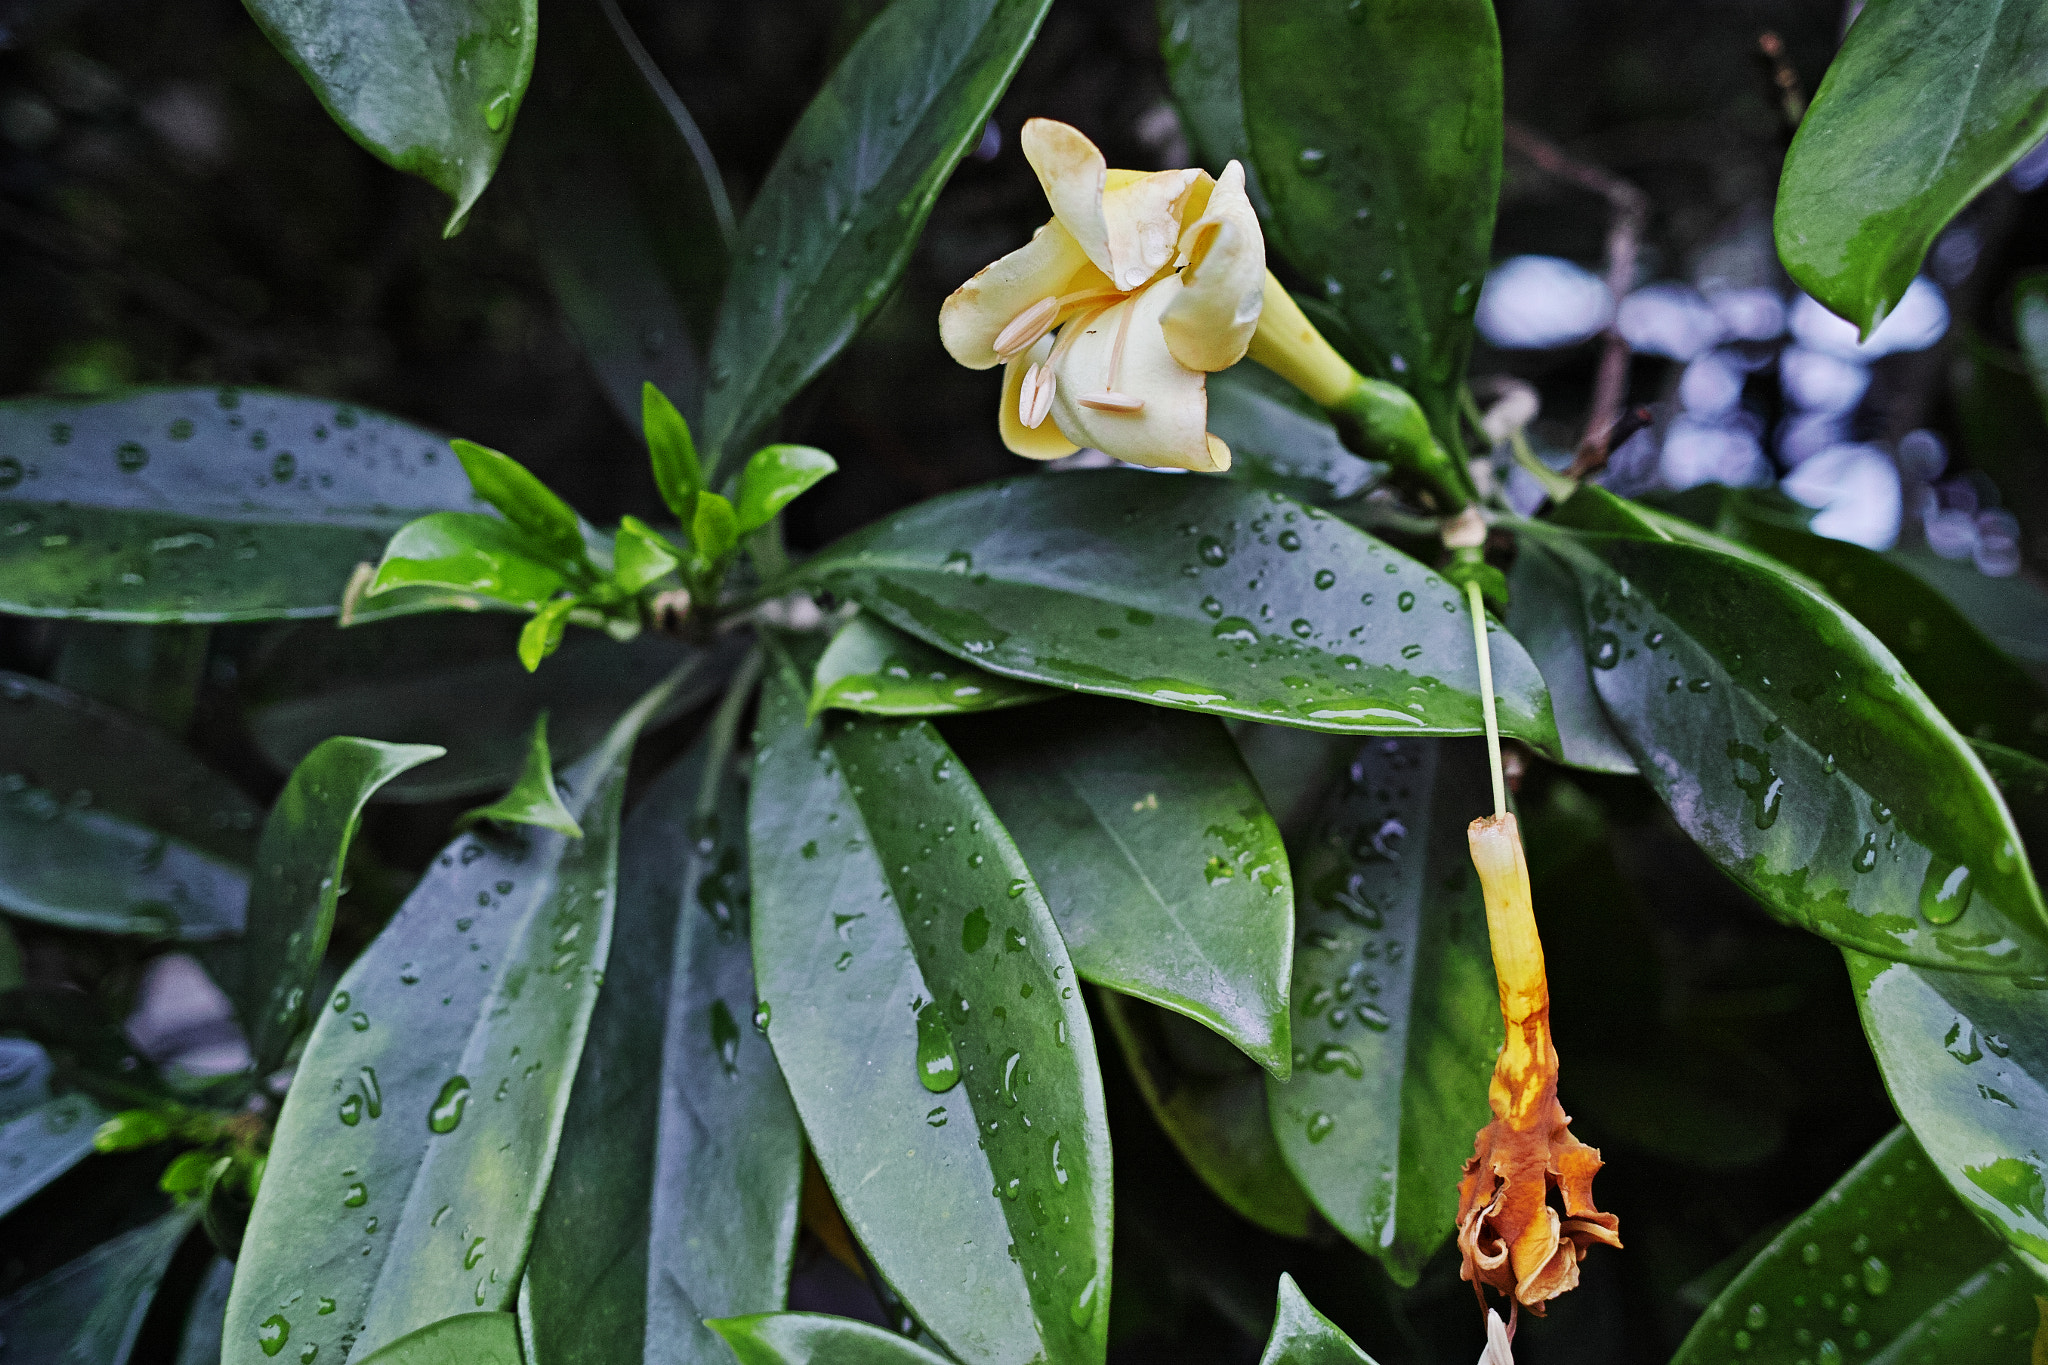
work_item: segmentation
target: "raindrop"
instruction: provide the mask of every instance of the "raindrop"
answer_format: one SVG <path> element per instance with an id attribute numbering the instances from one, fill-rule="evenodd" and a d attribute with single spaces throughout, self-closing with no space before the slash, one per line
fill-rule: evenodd
<path id="1" fill-rule="evenodd" d="M 18 459 L 10 457 L 0 457 L 0 490 L 10 489 L 18 485 L 24 477 L 24 467 Z"/>
<path id="2" fill-rule="evenodd" d="M 1291 623 L 1291 629 L 1298 638 L 1306 639 L 1314 634 L 1314 624 L 1305 618 L 1296 618 Z"/>
<path id="3" fill-rule="evenodd" d="M 1030 885 L 1022 878 L 1014 878 L 1009 883 L 1007 889 L 1009 897 L 1013 899 L 1023 896 Z"/>
<path id="4" fill-rule="evenodd" d="M 1411 611 L 1415 604 L 1415 596 L 1412 592 L 1402 591 L 1397 598 L 1397 604 L 1400 610 L 1404 612 Z"/>
<path id="5" fill-rule="evenodd" d="M 1212 536 L 1203 536 L 1198 543 L 1198 554 L 1202 561 L 1211 567 L 1220 567 L 1228 563 L 1229 552 L 1219 539 Z"/>
<path id="6" fill-rule="evenodd" d="M 370 1025 L 370 1020 L 366 1012 L 358 1011 L 350 1017 L 351 1027 L 358 1032 L 366 1031 Z"/>
<path id="7" fill-rule="evenodd" d="M 1309 177 L 1321 176 L 1327 168 L 1327 154 L 1324 150 L 1316 148 L 1302 148 L 1298 154 L 1297 162 L 1301 175 Z"/>
<path id="8" fill-rule="evenodd" d="M 923 1007 L 917 1014 L 918 1039 L 917 1060 L 918 1079 L 926 1089 L 934 1093 L 944 1093 L 957 1084 L 962 1077 L 953 1041 L 937 1004 L 933 1003 Z"/>
<path id="9" fill-rule="evenodd" d="M 989 919 L 984 909 L 977 907 L 966 915 L 963 921 L 961 935 L 962 950 L 970 954 L 978 952 L 986 944 L 990 929 Z"/>
<path id="10" fill-rule="evenodd" d="M 1282 550 L 1290 552 L 1298 551 L 1301 547 L 1302 542 L 1298 533 L 1290 529 L 1282 531 L 1277 538 L 1277 543 Z"/>
<path id="11" fill-rule="evenodd" d="M 343 1013 L 347 1011 L 352 1001 L 350 993 L 346 991 L 337 991 L 331 1002 L 332 1007 L 336 1013 Z"/>
<path id="12" fill-rule="evenodd" d="M 463 1269 L 468 1270 L 474 1270 L 483 1257 L 487 1239 L 480 1236 L 474 1239 L 466 1250 L 463 1259 Z"/>
<path id="13" fill-rule="evenodd" d="M 1259 638 L 1256 629 L 1248 619 L 1240 616 L 1230 616 L 1219 620 L 1212 629 L 1212 637 L 1220 641 L 1242 645 L 1255 644 Z"/>
<path id="14" fill-rule="evenodd" d="M 1752 801 L 1754 823 L 1759 830 L 1771 829 L 1778 817 L 1783 797 L 1784 782 L 1772 766 L 1768 752 L 1731 739 L 1726 746 L 1727 756 L 1735 762 L 1734 782 Z M 1745 766 L 1756 768 L 1755 778 L 1744 777 Z"/>
<path id="15" fill-rule="evenodd" d="M 1865 1260 L 1861 1268 L 1861 1278 L 1865 1291 L 1873 1297 L 1882 1297 L 1892 1285 L 1893 1274 L 1889 1266 L 1879 1258 L 1872 1256 Z"/>
<path id="16" fill-rule="evenodd" d="M 1346 1045 L 1332 1042 L 1325 1042 L 1317 1047 L 1310 1061 L 1311 1068 L 1319 1074 L 1330 1074 L 1340 1070 L 1354 1079 L 1363 1079 L 1363 1064 L 1356 1052 Z"/>
<path id="17" fill-rule="evenodd" d="M 509 91 L 500 91 L 484 104 L 482 110 L 485 123 L 492 133 L 503 131 L 512 109 L 513 97 Z"/>
<path id="18" fill-rule="evenodd" d="M 259 1325 L 256 1332 L 257 1342 L 266 1356 L 274 1357 L 283 1349 L 290 1336 L 290 1324 L 281 1314 L 273 1314 Z"/>
<path id="19" fill-rule="evenodd" d="M 117 464 L 122 471 L 132 473 L 141 471 L 149 463 L 149 454 L 146 448 L 138 442 L 130 440 L 121 443 L 115 451 Z"/>
<path id="20" fill-rule="evenodd" d="M 1335 1119 L 1324 1111 L 1315 1111 L 1308 1116 L 1305 1129 L 1308 1140 L 1312 1143 L 1321 1143 L 1335 1128 Z"/>
<path id="21" fill-rule="evenodd" d="M 1328 569 L 1318 570 L 1314 577 L 1314 585 L 1321 590 L 1327 590 L 1335 585 L 1336 579 L 1335 573 Z"/>
<path id="22" fill-rule="evenodd" d="M 972 555 L 965 551 L 955 550 L 947 555 L 941 565 L 942 571 L 957 574 L 966 574 L 972 570 Z"/>
<path id="23" fill-rule="evenodd" d="M 428 1116 L 428 1126 L 434 1134 L 445 1134 L 451 1132 L 459 1125 L 470 1093 L 470 1084 L 464 1076 L 456 1075 L 444 1084 Z"/>
<path id="24" fill-rule="evenodd" d="M 1005 1059 L 1001 1088 L 1005 1100 L 1013 1106 L 1019 1103 L 1021 1086 L 1028 1078 L 1028 1072 L 1020 1072 L 1022 1057 L 1021 1052 L 1012 1051 Z"/>
<path id="25" fill-rule="evenodd" d="M 1746 1324 L 1752 1331 L 1762 1331 L 1768 1326 L 1769 1314 L 1765 1305 L 1760 1302 L 1753 1302 L 1748 1308 L 1745 1317 Z"/>
<path id="26" fill-rule="evenodd" d="M 1593 665 L 1598 669 L 1607 670 L 1614 668 L 1621 659 L 1621 648 L 1618 639 L 1609 632 L 1601 631 L 1592 635 L 1589 640 L 1592 650 L 1591 657 Z"/>
<path id="27" fill-rule="evenodd" d="M 359 1182 L 349 1184 L 344 1194 L 343 1202 L 346 1207 L 361 1207 L 368 1201 L 367 1185 Z"/>
<path id="28" fill-rule="evenodd" d="M 1069 1183 L 1070 1176 L 1062 1161 L 1060 1137 L 1055 1136 L 1051 1142 L 1051 1161 L 1054 1178 L 1057 1185 L 1063 1187 Z"/>
<path id="29" fill-rule="evenodd" d="M 1803 1263 L 1809 1266 L 1817 1265 L 1822 1256 L 1821 1248 L 1815 1242 L 1809 1242 L 1804 1244 L 1801 1250 L 1801 1259 Z"/>
<path id="30" fill-rule="evenodd" d="M 1944 925 L 1955 922 L 1966 910 L 1972 895 L 1971 872 L 1967 866 L 1949 862 L 1937 856 L 1930 861 L 1920 892 L 1919 907 L 1922 915 L 1930 924 Z"/>
<path id="31" fill-rule="evenodd" d="M 282 452 L 272 461 L 272 473 L 274 480 L 280 483 L 288 482 L 296 472 L 296 460 L 290 452 Z"/>
<path id="32" fill-rule="evenodd" d="M 753 1027 L 763 1036 L 767 1034 L 772 1016 L 772 1010 L 768 1001 L 762 1001 L 757 1004 L 752 1016 Z"/>
<path id="33" fill-rule="evenodd" d="M 362 1110 L 362 1101 L 359 1095 L 351 1094 L 343 1099 L 338 1109 L 338 1117 L 345 1126 L 355 1127 L 360 1121 Z"/>
<path id="34" fill-rule="evenodd" d="M 408 962 L 401 966 L 399 978 L 402 983 L 407 985 L 416 984 L 420 979 L 420 975 L 414 963 Z"/>
<path id="35" fill-rule="evenodd" d="M 740 1033 L 733 1015 L 723 1000 L 714 1000 L 710 1009 L 710 1030 L 712 1043 L 727 1077 L 737 1077 L 739 1070 L 737 1063 Z"/>
<path id="36" fill-rule="evenodd" d="M 1864 841 L 1853 858 L 1852 865 L 1857 873 L 1868 873 L 1875 867 L 1877 860 L 1876 834 L 1873 832 L 1866 834 Z"/>

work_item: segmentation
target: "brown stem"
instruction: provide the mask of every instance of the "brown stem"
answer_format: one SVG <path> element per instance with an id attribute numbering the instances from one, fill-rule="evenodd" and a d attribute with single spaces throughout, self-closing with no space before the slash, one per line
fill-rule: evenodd
<path id="1" fill-rule="evenodd" d="M 1765 30 L 1758 36 L 1759 49 L 1770 68 L 1772 82 L 1777 94 L 1787 133 L 1795 132 L 1803 119 L 1807 104 L 1798 74 L 1787 58 L 1783 41 L 1775 31 Z"/>

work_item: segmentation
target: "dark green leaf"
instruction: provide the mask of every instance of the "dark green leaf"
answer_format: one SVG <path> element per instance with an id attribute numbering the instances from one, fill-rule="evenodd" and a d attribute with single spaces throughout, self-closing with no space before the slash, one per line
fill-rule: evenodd
<path id="1" fill-rule="evenodd" d="M 869 615 L 861 613 L 840 629 L 816 664 L 809 707 L 813 715 L 828 709 L 846 709 L 874 715 L 935 715 L 995 709 L 1044 700 L 1058 694 L 1050 690 L 991 673 L 963 663 Z"/>
<path id="2" fill-rule="evenodd" d="M 756 973 L 774 1047 L 819 1164 L 856 1236 L 920 1322 L 964 1362 L 1021 1365 L 1038 1358 L 1097 1365 L 1104 1359 L 1110 1273 L 1109 1138 L 1090 1025 L 1061 936 L 1019 853 L 960 763 L 929 723 L 841 718 L 806 726 L 802 678 L 786 658 L 770 670 L 764 694 L 750 820 Z"/>
<path id="3" fill-rule="evenodd" d="M 216 1256 L 209 1264 L 192 1301 L 181 1334 L 175 1365 L 220 1365 L 223 1321 L 235 1263 L 223 1256 Z"/>
<path id="4" fill-rule="evenodd" d="M 894 0 L 861 34 L 793 129 L 741 225 L 733 274 L 721 305 L 715 338 L 704 435 L 715 464 L 746 436 L 769 420 L 840 351 L 889 294 L 907 261 L 933 204 L 954 166 L 978 142 L 987 119 L 1034 38 L 1051 0 Z"/>
<path id="5" fill-rule="evenodd" d="M 10 776 L 0 788 L 0 909 L 38 922 L 89 931 L 206 940 L 240 932 L 259 811 L 240 790 L 156 730 L 36 679 L 0 673 L 0 769 Z"/>
<path id="6" fill-rule="evenodd" d="M 509 1312 L 468 1312 L 441 1319 L 404 1336 L 360 1359 L 362 1365 L 523 1365 L 518 1320 Z"/>
<path id="7" fill-rule="evenodd" d="M 257 390 L 187 389 L 139 390 L 100 400 L 17 399 L 0 404 L 0 610 L 23 615 L 148 623 L 233 621 L 334 615 L 355 565 L 377 557 L 387 536 L 426 511 L 472 508 L 474 497 L 441 438 L 381 414 L 327 401 Z"/>
<path id="8" fill-rule="evenodd" d="M 2012 166 L 2048 128 L 2048 23 L 2031 0 L 1881 0 L 1866 7 L 1852 24 L 1800 127 L 1785 161 L 1774 217 L 1779 256 L 1799 285 L 1868 334 L 1901 298 L 1938 232 L 1968 203 Z"/>
<path id="9" fill-rule="evenodd" d="M 2048 414 L 2048 271 L 2037 271 L 2021 277 L 2015 286 L 2015 328 L 2022 355 L 2035 390 L 2044 407 L 2044 414 Z"/>
<path id="10" fill-rule="evenodd" d="M 789 503 L 837 469 L 836 461 L 828 453 L 811 446 L 776 444 L 757 450 L 750 458 L 742 474 L 737 506 L 738 530 L 747 534 L 767 524 Z"/>
<path id="11" fill-rule="evenodd" d="M 508 162 L 528 211 L 535 250 L 563 313 L 616 410 L 629 427 L 642 419 L 644 384 L 655 383 L 693 412 L 701 410 L 704 344 L 709 338 L 735 227 L 725 188 L 701 133 L 612 0 L 555 7 L 548 17 L 549 40 L 538 56 L 520 135 Z"/>
<path id="12" fill-rule="evenodd" d="M 212 633 L 210 626 L 156 626 L 78 621 L 62 626 L 62 643 L 49 678 L 58 685 L 149 722 L 169 736 L 181 736 L 188 730 L 204 675 Z"/>
<path id="13" fill-rule="evenodd" d="M 451 443 L 476 493 L 500 511 L 535 546 L 545 551 L 548 558 L 566 572 L 573 573 L 588 563 L 580 521 L 573 510 L 521 464 L 506 455 L 460 438 Z"/>
<path id="14" fill-rule="evenodd" d="M 286 1099 L 240 1255 L 223 1356 L 230 1365 L 263 1365 L 262 1333 L 289 1329 L 294 1343 L 363 1355 L 450 1314 L 510 1305 L 543 1193 L 610 937 L 620 803 L 633 740 L 675 684 L 674 678 L 643 697 L 565 780 L 570 810 L 585 826 L 581 841 L 540 830 L 501 840 L 462 837 L 440 856 L 384 933 L 349 967 L 314 1027 Z"/>
<path id="15" fill-rule="evenodd" d="M 1284 1077 L 1289 1069 L 1288 987 L 1293 945 L 1293 887 L 1285 848 L 1250 773 L 1221 723 L 1210 718 L 1095 699 L 1075 699 L 1027 712 L 949 727 L 959 751 L 1029 865 L 1083 979 L 1175 1010 L 1216 1030 L 1262 1066 Z"/>
<path id="16" fill-rule="evenodd" d="M 1865 1030 L 1896 1107 L 1956 1194 L 2019 1250 L 2048 1263 L 2048 1155 L 2041 1136 L 2048 1125 L 2048 1031 L 2042 1024 L 2048 978 L 2008 978 L 1932 970 L 1851 953 L 1846 955 Z"/>
<path id="17" fill-rule="evenodd" d="M 2048 663 L 2048 594 L 2026 576 L 1994 578 L 1979 572 L 1972 563 L 1945 560 L 1923 547 L 1888 551 L 1885 557 L 1936 590 L 2002 652 L 2030 667 L 2038 677 Z"/>
<path id="18" fill-rule="evenodd" d="M 464 822 L 487 819 L 503 824 L 529 825 L 552 830 L 575 839 L 583 838 L 583 831 L 557 791 L 547 737 L 547 712 L 543 711 L 535 722 L 529 743 L 525 765 L 511 789 L 497 801 L 466 813 Z"/>
<path id="19" fill-rule="evenodd" d="M 196 1208 L 179 1208 L 90 1251 L 0 1302 L 0 1361 L 7 1365 L 125 1365 L 170 1260 L 196 1221 Z"/>
<path id="20" fill-rule="evenodd" d="M 1796 1365 L 1797 1361 L 1868 1359 L 1894 1365 L 1910 1362 L 1967 1361 L 1974 1365 L 2028 1365 L 2036 1317 L 2033 1293 L 2038 1287 L 1967 1210 L 1958 1205 L 1906 1128 L 1888 1135 L 1812 1207 L 1775 1236 L 1711 1305 L 1673 1358 L 1673 1365 L 1722 1365 L 1733 1358 L 1765 1365 Z"/>
<path id="21" fill-rule="evenodd" d="M 1375 1365 L 1335 1324 L 1310 1304 L 1290 1275 L 1282 1274 L 1274 1323 L 1259 1365 Z"/>
<path id="22" fill-rule="evenodd" d="M 2048 916 L 2009 817 L 1982 765 L 1881 644 L 1834 602 L 1752 550 L 1711 548 L 1716 538 L 1671 519 L 1696 543 L 1621 535 L 1541 533 L 1579 580 L 1597 695 L 1642 770 L 1694 843 L 1783 920 L 1843 944 L 1891 958 L 1978 971 L 2034 972 L 2048 969 Z M 1563 505 L 1571 516 L 1589 489 Z"/>
<path id="23" fill-rule="evenodd" d="M 1478 742 L 1375 741 L 1358 752 L 1347 786 L 1312 846 L 1298 853 L 1300 954 L 1292 986 L 1295 1069 L 1291 1081 L 1268 1081 L 1271 1121 L 1283 1155 L 1324 1217 L 1409 1285 L 1454 1227 L 1458 1177 L 1476 1131 L 1488 1121 L 1487 1085 L 1502 1036 L 1483 905 L 1467 847 L 1466 824 L 1490 809 L 1485 752 Z"/>
<path id="24" fill-rule="evenodd" d="M 364 807 L 375 791 L 400 773 L 443 755 L 438 746 L 388 744 L 341 735 L 324 741 L 296 767 L 265 821 L 250 889 L 244 943 L 247 976 L 238 993 L 241 1016 L 248 1028 L 257 1075 L 267 1075 L 283 1062 L 291 1045 L 310 1022 L 314 1005 L 308 1000 L 326 952 L 337 904 L 344 889 L 347 855 Z"/>
<path id="25" fill-rule="evenodd" d="M 698 812 L 706 755 L 701 745 L 667 771 L 641 800 L 622 834 L 617 938 L 632 949 L 615 955 L 595 1011 L 526 1273 L 529 1365 L 638 1360 L 648 1365 L 715 1365 L 725 1354 L 702 1318 L 782 1308 L 795 1241 L 804 1139 L 768 1042 L 750 1022 L 755 1007 L 745 864 L 746 801 L 740 773 L 730 767 L 717 774 L 708 809 Z"/>
<path id="26" fill-rule="evenodd" d="M 301 0 L 244 0 L 248 9 L 278 50 L 296 67 L 331 115 L 353 139 L 388 165 L 427 180 L 454 200 L 446 234 L 457 232 L 498 165 L 534 64 L 539 0 L 429 0 L 428 4 L 389 0 L 339 5 L 308 4 Z"/>
<path id="27" fill-rule="evenodd" d="M 1168 80 L 1183 124 L 1204 167 L 1216 174 L 1233 158 L 1245 166 L 1247 192 L 1263 220 L 1270 217 L 1270 208 L 1258 183 L 1245 126 L 1241 81 L 1239 0 L 1159 0 L 1158 13 Z"/>
<path id="28" fill-rule="evenodd" d="M 1972 747 L 1998 787 L 2030 857 L 2048 855 L 2048 763 L 2031 755 L 1981 741 L 1972 741 Z"/>
<path id="29" fill-rule="evenodd" d="M 1150 1109 L 1191 1167 L 1228 1206 L 1257 1225 L 1286 1236 L 1308 1236 L 1313 1218 L 1310 1202 L 1283 1159 L 1269 1123 L 1262 1069 L 1209 1030 L 1170 1012 L 1112 991 L 1099 998 L 1124 1056 Z"/>
<path id="30" fill-rule="evenodd" d="M 773 1313 L 713 1320 L 709 1325 L 728 1343 L 742 1365 L 865 1365 L 945 1365 L 945 1358 L 902 1336 L 857 1320 L 806 1313 Z"/>
<path id="31" fill-rule="evenodd" d="M 622 520 L 615 539 L 614 560 L 615 564 L 614 581 L 627 593 L 638 593 L 678 567 L 680 560 L 674 548 L 661 536 L 637 518 L 626 516 Z"/>
<path id="32" fill-rule="evenodd" d="M 528 674 L 513 653 L 519 624 L 503 616 L 438 617 L 387 622 L 340 632 L 313 625 L 278 627 L 244 666 L 245 724 L 262 754 L 279 772 L 287 772 L 323 738 L 340 732 L 398 742 L 445 744 L 449 756 L 396 779 L 379 793 L 379 801 L 441 801 L 502 792 L 515 781 L 529 755 L 531 731 L 540 712 L 549 712 L 551 753 L 564 764 L 580 757 L 598 742 L 620 712 L 674 668 L 694 657 L 703 661 L 666 709 L 671 715 L 698 704 L 729 668 L 735 657 L 734 641 L 727 641 L 707 652 L 652 631 L 623 644 L 585 630 L 574 633 L 541 672 Z"/>
<path id="33" fill-rule="evenodd" d="M 519 528 L 497 516 L 482 513 L 438 512 L 411 522 L 390 539 L 367 594 L 373 606 L 380 594 L 421 585 L 490 598 L 514 610 L 537 612 L 569 583 L 560 566 L 543 557 L 545 551 Z"/>
<path id="34" fill-rule="evenodd" d="M 1304 501 L 1324 505 L 1355 497 L 1379 481 L 1387 467 L 1360 457 L 1344 447 L 1333 425 L 1297 390 L 1257 364 L 1240 364 L 1209 378 L 1208 429 L 1227 443 L 1233 454 L 1231 475 Z"/>
<path id="35" fill-rule="evenodd" d="M 1595 691 L 1578 586 L 1568 566 L 1533 537 L 1520 538 L 1510 578 L 1510 598 L 1504 624 L 1531 654 L 1547 685 L 1558 732 L 1561 759 L 1572 766 L 1610 773 L 1635 773 L 1635 762 L 1602 707 Z"/>
<path id="36" fill-rule="evenodd" d="M 697 494 L 690 526 L 692 545 L 699 563 L 707 568 L 717 565 L 729 558 L 737 544 L 738 528 L 734 507 L 728 499 L 715 492 L 704 491 Z"/>
<path id="37" fill-rule="evenodd" d="M 52 1066 L 41 1048 L 25 1040 L 9 1039 L 2 1043 L 5 1072 L 0 1077 L 0 1216 L 4 1216 L 95 1151 L 95 1130 L 109 1117 L 106 1111 L 81 1094 L 57 1095 L 50 1085 Z"/>
<path id="38" fill-rule="evenodd" d="M 804 566 L 806 576 L 897 626 L 993 672 L 1081 691 L 1307 728 L 1350 733 L 1475 734 L 1483 729 L 1470 619 L 1460 598 L 1423 566 L 1334 517 L 1235 481 L 1102 469 L 1002 481 L 927 501 L 840 542 Z M 1505 633 L 1495 634 L 1492 653 L 1503 731 L 1548 749 L 1556 743 L 1548 700 L 1528 655 Z"/>
<path id="39" fill-rule="evenodd" d="M 1471 343 L 1473 313 L 1488 260 L 1501 174 L 1502 82 L 1499 37 L 1489 0 L 1444 0 L 1411 6 L 1357 5 L 1347 0 L 1243 0 L 1240 30 L 1244 119 L 1262 185 L 1271 203 L 1270 234 L 1284 256 L 1342 317 L 1355 344 L 1350 358 L 1368 375 L 1400 384 L 1416 395 L 1440 441 L 1456 450 L 1456 396 Z"/>

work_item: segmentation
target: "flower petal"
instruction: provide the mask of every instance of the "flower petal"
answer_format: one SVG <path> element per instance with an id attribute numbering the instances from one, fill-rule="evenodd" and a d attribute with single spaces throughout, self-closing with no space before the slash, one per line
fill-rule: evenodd
<path id="1" fill-rule="evenodd" d="M 1014 454 L 1037 460 L 1054 460 L 1073 453 L 1079 448 L 1065 437 L 1052 420 L 1043 421 L 1035 428 L 1024 427 L 1019 414 L 1019 400 L 1023 378 L 1032 365 L 1045 363 L 1054 343 L 1052 337 L 1046 336 L 1025 352 L 1006 363 L 999 412 L 999 429 L 1004 445 Z"/>
<path id="2" fill-rule="evenodd" d="M 964 367 L 986 370 L 1001 361 L 992 343 L 1013 318 L 1041 300 L 1062 295 L 1075 274 L 1090 264 L 1078 241 L 1056 220 L 1043 224 L 1028 243 L 986 267 L 950 295 L 942 305 L 939 321 L 942 341 L 950 355 Z"/>
<path id="3" fill-rule="evenodd" d="M 1205 172 L 1193 169 L 1147 172 L 1109 170 L 1099 149 L 1079 130 L 1055 120 L 1033 119 L 1026 122 L 1020 140 L 1058 221 L 1071 233 L 1091 262 L 1108 275 L 1118 290 L 1134 290 L 1171 262 L 1182 234 L 1182 216 L 1197 185 L 1209 180 Z"/>
<path id="4" fill-rule="evenodd" d="M 1019 139 L 1025 156 L 1037 175 L 1057 220 L 1073 237 L 1091 262 L 1113 277 L 1107 228 L 1102 211 L 1107 171 L 1105 158 L 1087 137 L 1066 123 L 1035 117 L 1025 123 Z"/>
<path id="5" fill-rule="evenodd" d="M 1261 317 L 1266 272 L 1264 243 L 1257 217 L 1245 193 L 1243 167 L 1232 160 L 1216 182 L 1202 216 L 1181 235 L 1179 247 L 1187 256 L 1179 277 L 1184 289 L 1161 319 L 1167 345 L 1177 360 L 1191 369 L 1218 371 L 1233 365 L 1244 356 Z"/>
<path id="6" fill-rule="evenodd" d="M 1229 449 L 1206 434 L 1206 375 L 1181 365 L 1168 350 L 1158 320 L 1182 290 L 1177 278 L 1170 275 L 1092 318 L 1069 324 L 1085 328 L 1066 348 L 1058 363 L 1053 418 L 1071 442 L 1099 448 L 1114 458 L 1134 464 L 1215 472 L 1228 468 Z M 1091 397 L 1098 402 L 1131 399 L 1143 404 L 1135 410 L 1107 410 L 1090 404 Z M 1121 358 L 1116 356 L 1121 334 Z"/>

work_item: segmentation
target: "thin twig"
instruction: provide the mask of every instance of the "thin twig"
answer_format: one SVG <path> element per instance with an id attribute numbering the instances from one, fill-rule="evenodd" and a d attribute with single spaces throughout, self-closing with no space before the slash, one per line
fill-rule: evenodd
<path id="1" fill-rule="evenodd" d="M 1649 199 L 1639 188 L 1599 166 L 1577 160 L 1528 127 L 1510 122 L 1505 128 L 1506 143 L 1547 174 L 1602 196 L 1609 204 L 1611 214 L 1606 244 L 1605 279 L 1617 307 L 1633 285 L 1640 242 L 1649 214 Z M 1616 327 L 1611 323 L 1606 333 L 1589 414 L 1575 462 L 1598 467 L 1610 450 L 1600 443 L 1615 426 L 1625 401 L 1630 349 Z"/>
<path id="2" fill-rule="evenodd" d="M 1622 414 L 1606 431 L 1582 441 L 1565 475 L 1572 480 L 1583 478 L 1603 467 L 1612 453 L 1639 431 L 1653 424 L 1656 415 L 1649 406 L 1640 405 Z"/>
<path id="3" fill-rule="evenodd" d="M 1778 95 L 1782 115 L 1788 133 L 1796 130 L 1802 121 L 1806 108 L 1806 101 L 1798 74 L 1787 58 L 1784 43 L 1775 31 L 1765 30 L 1758 37 L 1758 47 L 1770 68 L 1773 85 Z"/>

